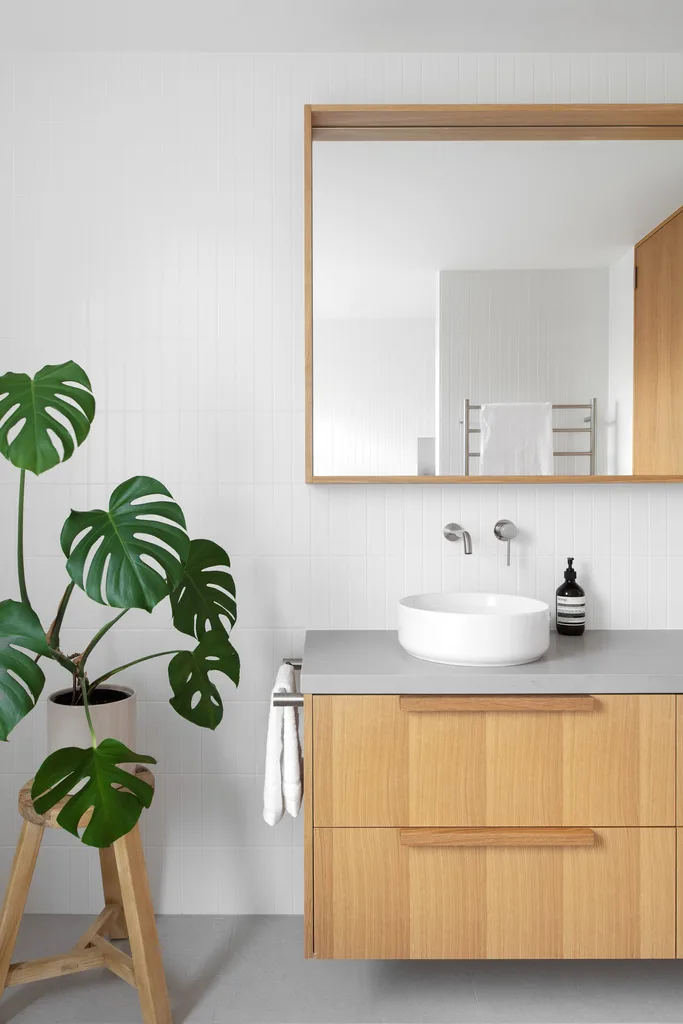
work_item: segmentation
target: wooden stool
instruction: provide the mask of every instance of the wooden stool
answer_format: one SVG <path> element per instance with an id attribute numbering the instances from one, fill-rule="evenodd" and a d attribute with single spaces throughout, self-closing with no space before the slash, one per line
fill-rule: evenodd
<path id="1" fill-rule="evenodd" d="M 19 792 L 19 811 L 24 819 L 0 918 L 0 998 L 6 987 L 69 974 L 99 967 L 106 967 L 137 990 L 144 1024 L 172 1024 L 166 983 L 144 857 L 138 826 L 111 846 L 99 851 L 105 903 L 104 909 L 71 950 L 60 955 L 24 962 L 10 963 L 45 827 L 60 828 L 56 820 L 69 795 L 43 816 L 36 814 L 30 794 L 31 781 Z M 103 938 L 103 932 L 113 939 L 129 938 L 132 956 L 128 955 Z M 151 772 L 138 766 L 137 771 L 141 779 L 153 785 L 154 778 Z M 92 813 L 92 809 L 81 818 L 80 825 L 85 827 Z"/>

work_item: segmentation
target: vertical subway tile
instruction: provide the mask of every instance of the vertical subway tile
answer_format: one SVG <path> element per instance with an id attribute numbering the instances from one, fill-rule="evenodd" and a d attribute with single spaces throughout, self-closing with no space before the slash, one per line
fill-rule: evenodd
<path id="1" fill-rule="evenodd" d="M 680 584 L 681 576 L 683 572 L 683 557 L 676 556 L 667 558 L 667 629 L 683 629 L 683 589 Z"/>
<path id="2" fill-rule="evenodd" d="M 645 562 L 648 575 L 646 590 L 640 595 L 640 599 L 647 602 L 647 629 L 667 629 L 667 588 L 668 566 L 667 559 L 662 557 L 651 557 Z"/>
<path id="3" fill-rule="evenodd" d="M 609 620 L 611 629 L 630 629 L 631 601 L 630 580 L 631 560 L 626 557 L 612 557 L 611 562 L 611 591 Z"/>
<path id="4" fill-rule="evenodd" d="M 593 545 L 594 531 L 594 500 L 595 488 L 585 485 L 574 488 L 574 496 L 572 513 L 574 524 L 574 539 L 573 548 L 577 558 L 586 558 L 591 556 L 594 551 Z"/>

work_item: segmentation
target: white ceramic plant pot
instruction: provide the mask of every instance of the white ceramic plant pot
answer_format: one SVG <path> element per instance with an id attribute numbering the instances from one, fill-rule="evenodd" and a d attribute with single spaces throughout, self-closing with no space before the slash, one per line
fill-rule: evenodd
<path id="1" fill-rule="evenodd" d="M 98 741 L 108 738 L 119 740 L 132 750 L 136 748 L 136 696 L 134 691 L 128 687 L 99 685 L 94 693 L 121 694 L 122 698 L 103 703 L 90 703 L 90 711 L 93 725 Z M 60 703 L 60 698 L 70 701 L 72 690 L 70 688 L 55 692 L 48 697 L 47 714 L 47 734 L 48 754 L 61 748 L 73 746 L 88 747 L 92 743 L 83 705 L 74 706 L 69 703 Z M 134 772 L 135 764 L 121 764 L 122 768 Z"/>

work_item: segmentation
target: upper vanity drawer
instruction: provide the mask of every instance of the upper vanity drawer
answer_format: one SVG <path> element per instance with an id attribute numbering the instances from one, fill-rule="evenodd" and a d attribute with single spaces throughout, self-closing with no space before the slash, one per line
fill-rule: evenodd
<path id="1" fill-rule="evenodd" d="M 314 817 L 316 826 L 581 826 L 662 826 L 675 824 L 675 697 L 671 695 L 602 695 L 594 696 L 318 696 L 314 697 Z"/>

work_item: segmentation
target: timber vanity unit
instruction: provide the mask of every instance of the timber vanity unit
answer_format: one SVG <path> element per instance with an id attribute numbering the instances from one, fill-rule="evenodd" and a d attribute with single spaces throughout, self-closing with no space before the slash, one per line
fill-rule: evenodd
<path id="1" fill-rule="evenodd" d="M 552 634 L 549 652 L 537 663 L 504 669 L 461 668 L 418 661 L 401 649 L 393 631 L 308 631 L 301 680 L 305 711 L 305 756 L 306 956 L 331 958 L 683 958 L 683 884 L 677 888 L 677 871 L 683 871 L 683 638 L 678 631 L 595 631 L 573 639 Z"/>

